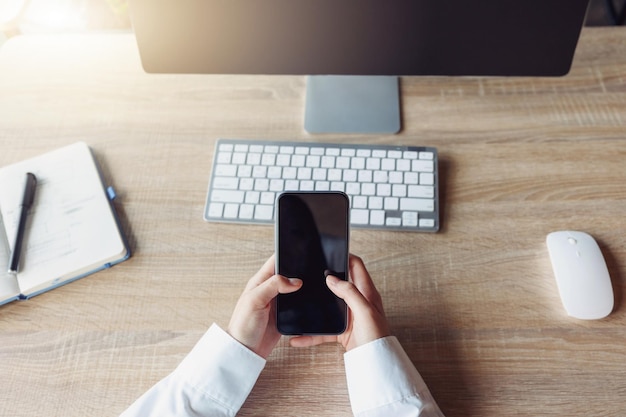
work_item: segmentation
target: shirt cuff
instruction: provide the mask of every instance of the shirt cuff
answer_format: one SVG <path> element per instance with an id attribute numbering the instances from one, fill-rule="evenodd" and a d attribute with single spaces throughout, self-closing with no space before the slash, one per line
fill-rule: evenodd
<path id="1" fill-rule="evenodd" d="M 236 413 L 244 403 L 265 365 L 267 361 L 240 343 L 214 323 L 191 351 L 174 371 L 175 377 L 194 389 L 198 396 L 196 400 L 201 403 L 209 399 Z M 193 405 L 195 398 L 189 398 Z"/>
<path id="2" fill-rule="evenodd" d="M 396 337 L 390 336 L 370 342 L 344 353 L 347 382 L 351 405 L 353 412 L 356 416 L 391 415 L 386 412 L 393 412 L 399 415 L 399 410 L 413 410 L 417 413 L 409 415 L 432 416 L 442 416 L 441 412 L 436 404 L 423 380 Z"/>

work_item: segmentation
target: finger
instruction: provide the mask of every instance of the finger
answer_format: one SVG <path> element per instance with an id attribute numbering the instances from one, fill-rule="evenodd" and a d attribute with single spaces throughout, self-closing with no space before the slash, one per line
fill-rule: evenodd
<path id="1" fill-rule="evenodd" d="M 365 314 L 366 310 L 370 309 L 371 305 L 368 301 L 353 283 L 342 280 L 329 274 L 326 279 L 326 283 L 331 291 L 340 298 L 344 300 L 351 310 L 357 315 Z"/>
<path id="2" fill-rule="evenodd" d="M 319 345 L 325 343 L 332 342 L 336 342 L 338 337 L 329 335 L 327 336 L 296 336 L 290 339 L 289 343 L 293 347 L 309 347 Z"/>
<path id="3" fill-rule="evenodd" d="M 248 296 L 251 297 L 253 304 L 260 308 L 267 306 L 279 293 L 285 294 L 297 291 L 303 284 L 302 280 L 295 278 L 287 278 L 280 275 L 272 275 L 270 278 L 250 291 Z"/>
<path id="4" fill-rule="evenodd" d="M 248 282 L 246 286 L 246 291 L 256 287 L 267 280 L 274 275 L 275 267 L 275 257 L 273 254 L 253 276 Z"/>
<path id="5" fill-rule="evenodd" d="M 349 261 L 350 275 L 354 284 L 361 294 L 381 312 L 383 312 L 382 299 L 374 283 L 361 258 L 351 254 Z"/>

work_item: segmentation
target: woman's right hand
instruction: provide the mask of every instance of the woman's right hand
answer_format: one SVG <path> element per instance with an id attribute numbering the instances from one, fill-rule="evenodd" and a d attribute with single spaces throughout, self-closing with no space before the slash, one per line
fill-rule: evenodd
<path id="1" fill-rule="evenodd" d="M 290 340 L 290 344 L 295 347 L 306 347 L 331 342 L 339 342 L 347 351 L 377 339 L 391 335 L 384 312 L 381 297 L 374 284 L 362 260 L 354 255 L 350 255 L 349 262 L 349 272 L 352 282 L 342 280 L 331 275 L 326 278 L 326 282 L 330 290 L 336 295 L 344 300 L 349 307 L 347 328 L 344 333 L 337 335 L 313 336 L 295 336 Z"/>

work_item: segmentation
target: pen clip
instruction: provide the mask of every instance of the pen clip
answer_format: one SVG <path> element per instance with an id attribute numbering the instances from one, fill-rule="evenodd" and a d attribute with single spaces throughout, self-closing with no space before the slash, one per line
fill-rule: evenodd
<path id="1" fill-rule="evenodd" d="M 22 202 L 22 206 L 29 208 L 32 206 L 34 199 L 35 191 L 37 180 L 34 174 L 27 172 L 26 175 L 26 180 Z"/>

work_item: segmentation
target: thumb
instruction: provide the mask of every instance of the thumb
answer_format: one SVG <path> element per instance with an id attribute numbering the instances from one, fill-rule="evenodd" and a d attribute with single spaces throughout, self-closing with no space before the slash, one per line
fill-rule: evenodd
<path id="1" fill-rule="evenodd" d="M 326 278 L 326 283 L 329 288 L 335 295 L 344 300 L 351 310 L 357 315 L 367 309 L 371 308 L 370 304 L 360 291 L 350 282 L 342 280 L 332 275 L 328 275 Z"/>
<path id="2" fill-rule="evenodd" d="M 284 294 L 294 292 L 301 288 L 303 284 L 302 280 L 297 278 L 289 278 L 279 275 L 274 275 L 263 283 L 252 290 L 253 296 L 259 305 L 263 306 L 267 304 L 280 293 Z"/>

